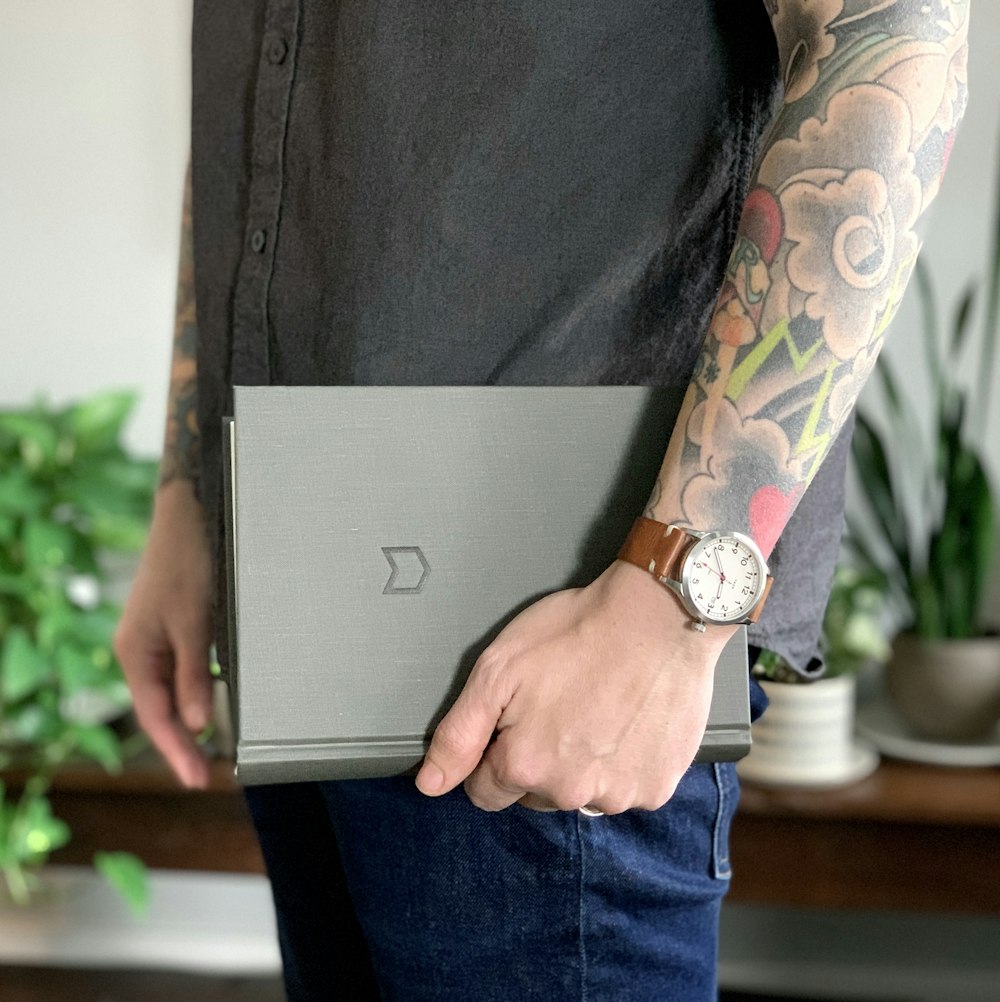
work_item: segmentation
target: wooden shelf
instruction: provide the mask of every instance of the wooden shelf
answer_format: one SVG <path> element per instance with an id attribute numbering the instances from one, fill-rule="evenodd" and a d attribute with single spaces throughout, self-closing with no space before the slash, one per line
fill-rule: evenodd
<path id="1" fill-rule="evenodd" d="M 997 875 L 997 847 L 1000 843 L 1000 770 L 946 768 L 886 760 L 872 776 L 845 789 L 826 791 L 776 790 L 745 782 L 731 841 L 734 875 L 731 897 L 738 901 L 802 906 L 981 913 L 1000 913 L 1000 879 Z"/>
<path id="2" fill-rule="evenodd" d="M 997 875 L 997 848 L 1000 843 L 1000 770 L 932 767 L 886 760 L 872 776 L 845 789 L 826 791 L 777 790 L 746 783 L 730 840 L 734 871 L 731 897 L 736 901 L 821 907 L 984 913 L 1000 913 L 1000 879 Z M 57 862 L 87 863 L 96 848 L 133 850 L 154 867 L 264 873 L 264 866 L 230 762 L 214 761 L 208 791 L 185 791 L 152 752 L 129 765 L 120 776 L 109 776 L 95 766 L 80 766 L 60 774 L 52 792 L 53 809 L 73 828 L 73 842 L 53 856 Z"/>
<path id="3" fill-rule="evenodd" d="M 54 813 L 69 824 L 74 834 L 71 843 L 51 856 L 54 863 L 89 864 L 95 850 L 124 850 L 136 853 L 150 866 L 162 868 L 264 873 L 264 865 L 244 801 L 235 779 L 231 762 L 217 759 L 211 763 L 209 789 L 199 792 L 184 789 L 152 750 L 129 762 L 121 774 L 114 777 L 90 762 L 65 769 L 56 776 L 50 795 Z M 13 773 L 5 777 L 13 789 L 23 777 Z"/>

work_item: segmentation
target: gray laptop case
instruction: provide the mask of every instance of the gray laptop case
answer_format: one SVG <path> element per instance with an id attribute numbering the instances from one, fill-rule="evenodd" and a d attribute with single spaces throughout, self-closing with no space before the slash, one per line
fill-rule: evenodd
<path id="1" fill-rule="evenodd" d="M 435 725 L 450 705 L 480 652 L 514 614 L 548 591 L 587 584 L 606 567 L 649 497 L 680 402 L 678 391 L 633 387 L 237 387 L 226 437 L 228 460 L 226 515 L 230 625 L 230 681 L 238 778 L 244 783 L 386 776 L 407 771 L 419 764 Z M 740 630 L 717 665 L 711 714 L 698 759 L 731 760 L 744 756 L 750 745 L 746 640 Z"/>

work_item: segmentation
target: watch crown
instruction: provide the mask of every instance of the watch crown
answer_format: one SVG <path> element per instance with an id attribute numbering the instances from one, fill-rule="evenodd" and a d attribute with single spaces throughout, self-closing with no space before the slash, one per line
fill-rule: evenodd
<path id="1" fill-rule="evenodd" d="M 691 620 L 691 627 L 698 632 L 705 633 L 706 631 L 706 625 L 703 621 L 699 620 Z"/>

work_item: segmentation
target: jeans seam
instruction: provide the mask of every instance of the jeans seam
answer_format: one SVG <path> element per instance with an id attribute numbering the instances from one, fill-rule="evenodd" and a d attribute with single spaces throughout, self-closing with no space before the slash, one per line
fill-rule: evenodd
<path id="1" fill-rule="evenodd" d="M 723 772 L 724 767 L 723 763 L 714 763 L 713 767 L 718 793 L 718 806 L 713 829 L 713 862 L 714 876 L 718 879 L 728 879 L 732 876 L 728 849 L 725 838 L 725 820 L 728 804 L 725 780 Z"/>
<path id="2" fill-rule="evenodd" d="M 580 817 L 578 813 L 575 819 L 575 827 L 579 857 L 578 902 L 578 946 L 580 966 L 580 991 L 579 995 L 581 1002 L 587 1002 L 588 993 L 587 988 L 587 980 L 588 976 L 585 925 L 586 925 L 585 906 L 586 863 L 584 847 L 584 841 Z"/>

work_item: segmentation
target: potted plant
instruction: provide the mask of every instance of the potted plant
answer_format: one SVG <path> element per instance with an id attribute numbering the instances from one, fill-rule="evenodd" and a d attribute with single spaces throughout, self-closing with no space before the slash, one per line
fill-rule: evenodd
<path id="1" fill-rule="evenodd" d="M 741 777 L 762 783 L 808 787 L 843 785 L 866 776 L 877 765 L 877 756 L 870 747 L 853 739 L 857 675 L 864 667 L 884 662 L 889 653 L 883 625 L 886 597 L 883 578 L 842 564 L 837 569 L 824 617 L 822 644 L 826 670 L 822 679 L 810 681 L 797 674 L 774 651 L 762 651 L 753 671 L 770 699 L 769 711 L 754 725 L 752 750 L 739 766 Z"/>
<path id="2" fill-rule="evenodd" d="M 130 393 L 105 393 L 57 410 L 40 403 L 26 408 L 0 411 L 0 778 L 0 827 L 0 898 L 24 904 L 39 885 L 38 871 L 51 852 L 70 840 L 69 827 L 53 815 L 47 795 L 54 774 L 68 762 L 89 758 L 112 772 L 119 770 L 131 747 L 111 724 L 129 709 L 129 695 L 110 643 L 120 610 L 107 598 L 107 555 L 139 550 L 143 544 L 156 474 L 156 464 L 132 458 L 121 444 L 121 429 L 135 402 Z M 133 905 L 143 900 L 145 884 L 142 863 L 125 853 L 103 853 L 94 862 Z"/>
<path id="3" fill-rule="evenodd" d="M 995 551 L 996 497 L 982 459 L 1000 310 L 1000 216 L 998 212 L 981 334 L 975 358 L 975 392 L 959 383 L 959 361 L 970 348 L 975 285 L 960 298 L 947 340 L 942 333 L 933 286 L 925 268 L 918 263 L 916 275 L 923 316 L 923 336 L 932 401 L 920 411 L 930 418 L 930 441 L 920 434 L 921 424 L 915 403 L 903 393 L 890 365 L 883 357 L 876 368 L 886 416 L 882 431 L 865 413 L 859 414 L 852 455 L 862 485 L 865 520 L 850 520 L 849 543 L 862 568 L 883 581 L 901 626 L 886 671 L 886 689 L 907 725 L 919 735 L 940 740 L 980 740 L 989 735 L 1000 717 L 1000 641 L 987 630 L 985 602 Z"/>

